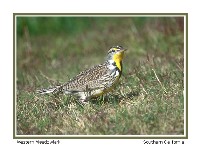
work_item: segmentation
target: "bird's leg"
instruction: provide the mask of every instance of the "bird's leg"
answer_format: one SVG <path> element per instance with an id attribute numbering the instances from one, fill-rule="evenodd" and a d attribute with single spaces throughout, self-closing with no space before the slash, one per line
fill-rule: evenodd
<path id="1" fill-rule="evenodd" d="M 77 100 L 79 104 L 83 106 L 84 105 L 88 104 L 88 101 L 91 95 L 91 91 L 89 90 L 88 85 L 86 85 L 85 90 L 84 92 L 79 93 L 79 95 L 78 100 Z"/>
<path id="2" fill-rule="evenodd" d="M 91 95 L 91 91 L 89 87 L 88 86 L 87 84 L 86 87 L 85 91 L 86 95 L 85 93 L 86 97 L 92 96 Z"/>

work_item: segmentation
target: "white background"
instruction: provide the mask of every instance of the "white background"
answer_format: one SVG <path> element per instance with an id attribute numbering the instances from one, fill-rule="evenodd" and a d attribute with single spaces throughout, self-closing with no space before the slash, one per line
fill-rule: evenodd
<path id="1" fill-rule="evenodd" d="M 165 1 L 157 0 L 137 0 L 139 1 L 127 0 L 120 1 L 114 0 L 99 1 L 91 0 L 74 0 L 69 2 L 65 0 L 48 1 L 36 0 L 0 0 L 0 70 L 0 126 L 0 150 L 21 150 L 19 151 L 28 150 L 30 151 L 35 150 L 49 150 L 47 151 L 56 150 L 85 150 L 89 151 L 100 150 L 111 150 L 120 151 L 124 150 L 128 151 L 139 150 L 189 150 L 199 148 L 199 131 L 200 127 L 199 123 L 200 99 L 198 94 L 200 82 L 199 81 L 200 77 L 199 73 L 200 67 L 199 56 L 200 48 L 199 49 L 200 42 L 199 33 L 200 25 L 200 19 L 199 14 L 200 14 L 198 1 L 192 0 L 169 0 Z M 189 13 L 188 19 L 189 19 L 188 25 L 189 29 L 188 36 L 188 60 L 189 62 L 188 71 L 189 78 L 188 85 L 189 118 L 189 139 L 185 141 L 184 145 L 143 145 L 143 139 L 136 140 L 128 139 L 123 140 L 115 139 L 77 139 L 61 140 L 61 145 L 21 145 L 16 143 L 17 140 L 13 140 L 13 65 L 13 13 Z"/>

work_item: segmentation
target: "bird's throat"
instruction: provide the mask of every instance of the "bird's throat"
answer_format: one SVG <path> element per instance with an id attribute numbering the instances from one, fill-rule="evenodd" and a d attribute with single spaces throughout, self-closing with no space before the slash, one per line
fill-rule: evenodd
<path id="1" fill-rule="evenodd" d="M 118 53 L 113 56 L 113 59 L 116 64 L 116 65 L 121 72 L 122 70 L 122 61 L 124 54 L 123 52 L 119 53 Z"/>

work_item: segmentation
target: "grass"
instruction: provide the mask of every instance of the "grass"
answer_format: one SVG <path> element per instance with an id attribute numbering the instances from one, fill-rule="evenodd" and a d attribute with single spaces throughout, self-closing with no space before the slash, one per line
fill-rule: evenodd
<path id="1" fill-rule="evenodd" d="M 90 29 L 85 29 L 81 32 L 74 34 L 67 35 L 61 34 L 52 36 L 50 35 L 39 35 L 31 36 L 29 29 L 24 30 L 23 36 L 18 36 L 17 43 L 17 87 L 16 91 L 17 95 L 16 100 L 16 126 L 18 135 L 120 135 L 184 135 L 184 95 L 183 97 L 184 84 L 183 31 L 183 20 L 180 18 L 146 18 L 143 20 L 136 18 L 134 23 L 132 18 L 121 18 L 122 21 L 116 21 L 117 24 L 113 21 L 106 20 L 105 26 L 100 25 Z M 48 95 L 37 95 L 34 90 L 59 83 L 65 82 L 84 69 L 103 62 L 109 47 L 117 44 L 122 45 L 128 48 L 123 64 L 123 74 L 120 80 L 114 91 L 106 95 L 90 101 L 88 105 L 81 107 L 73 96 L 63 95 L 58 96 Z M 99 22 L 103 20 L 93 19 L 93 23 Z"/>

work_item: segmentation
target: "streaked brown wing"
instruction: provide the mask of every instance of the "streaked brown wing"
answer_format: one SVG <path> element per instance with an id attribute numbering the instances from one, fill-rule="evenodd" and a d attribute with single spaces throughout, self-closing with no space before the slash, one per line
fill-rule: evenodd
<path id="1" fill-rule="evenodd" d="M 63 85 L 63 89 L 67 90 L 68 91 L 76 91 L 78 92 L 83 91 L 87 91 L 87 89 L 92 90 L 105 87 L 105 83 L 108 81 L 105 79 L 111 79 L 109 78 L 110 74 L 110 70 L 107 67 L 106 63 L 100 65 L 98 65 L 84 71 L 79 74 L 72 79 L 70 81 Z"/>

